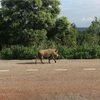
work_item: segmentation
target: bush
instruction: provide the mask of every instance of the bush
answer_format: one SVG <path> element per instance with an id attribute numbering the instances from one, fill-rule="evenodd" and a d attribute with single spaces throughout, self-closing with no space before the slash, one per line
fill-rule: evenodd
<path id="1" fill-rule="evenodd" d="M 73 57 L 73 55 L 72 48 L 69 48 L 65 46 L 60 46 L 56 49 L 58 49 L 59 55 L 61 59 L 69 59 Z"/>
<path id="2" fill-rule="evenodd" d="M 91 48 L 92 47 L 88 47 L 88 45 L 81 45 L 83 46 L 79 46 L 74 49 L 73 50 L 73 58 L 76 59 L 87 59 L 91 58 L 90 52 Z"/>
<path id="3" fill-rule="evenodd" d="M 5 49 L 7 48 L 4 49 L 2 50 L 0 54 L 1 54 L 1 59 L 6 59 L 4 58 L 8 59 L 12 58 L 12 52 L 10 48 Z"/>
<path id="4" fill-rule="evenodd" d="M 94 46 L 93 46 L 90 52 L 91 56 L 91 58 L 100 58 L 100 46 L 96 45 Z"/>
<path id="5" fill-rule="evenodd" d="M 36 54 L 39 49 L 40 48 L 31 47 L 17 46 L 11 46 L 10 48 L 6 48 L 1 51 L 1 58 L 4 59 L 32 59 L 36 58 Z"/>
<path id="6" fill-rule="evenodd" d="M 59 46 L 57 47 L 59 55 L 60 55 L 60 59 L 95 59 L 100 58 L 100 47 L 99 45 L 91 46 L 86 45 L 82 45 L 77 47 L 71 48 L 69 48 L 65 46 Z M 3 59 L 35 59 L 38 51 L 40 48 L 41 47 L 35 48 L 37 47 L 28 47 L 20 46 L 16 45 L 18 46 L 12 46 L 8 48 L 6 48 L 2 50 L 1 50 L 0 54 L 0 58 Z M 52 48 L 55 47 L 55 43 L 54 45 L 52 41 L 52 44 L 50 44 L 46 47 L 50 48 L 48 47 Z M 43 49 L 42 46 L 41 48 Z"/>
<path id="7" fill-rule="evenodd" d="M 59 46 L 58 48 L 59 54 L 61 59 L 96 59 L 100 58 L 100 46 L 98 45 L 91 46 L 87 45 L 83 45 L 73 48 L 68 48 L 65 46 Z"/>

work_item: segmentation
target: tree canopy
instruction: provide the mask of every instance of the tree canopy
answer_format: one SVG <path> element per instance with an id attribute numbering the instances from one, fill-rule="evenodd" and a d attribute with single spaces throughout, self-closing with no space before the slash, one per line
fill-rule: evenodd
<path id="1" fill-rule="evenodd" d="M 57 17 L 60 12 L 60 7 L 59 9 L 60 1 L 58 0 L 1 0 L 2 7 L 0 11 L 0 39 L 1 45 L 6 45 L 4 44 L 13 45 L 19 44 L 26 45 L 30 45 L 34 44 L 34 40 L 36 41 L 35 37 L 37 37 L 38 42 L 42 40 L 46 39 L 46 37 L 47 31 L 51 29 L 54 25 Z"/>
<path id="2" fill-rule="evenodd" d="M 95 44 L 99 45 L 100 43 L 100 21 L 96 16 L 94 20 L 94 21 L 91 22 L 91 24 L 87 30 L 80 32 L 77 31 L 76 26 L 75 24 L 70 22 L 67 17 L 63 16 L 64 17 L 58 17 L 58 16 L 60 13 L 60 9 L 59 4 L 60 6 L 60 0 L 1 0 L 2 9 L 1 7 L 0 10 L 0 49 L 2 49 L 4 47 L 8 47 L 12 45 L 34 46 L 38 47 L 42 45 L 45 45 L 45 47 L 47 47 L 46 45 L 51 43 L 51 44 L 64 45 L 68 47 L 73 47 L 85 44 Z"/>

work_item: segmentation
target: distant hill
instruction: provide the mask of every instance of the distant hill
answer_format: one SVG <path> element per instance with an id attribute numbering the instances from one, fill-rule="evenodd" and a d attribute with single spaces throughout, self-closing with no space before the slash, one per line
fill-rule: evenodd
<path id="1" fill-rule="evenodd" d="M 87 30 L 89 28 L 87 27 L 77 27 L 76 29 L 79 31 Z"/>

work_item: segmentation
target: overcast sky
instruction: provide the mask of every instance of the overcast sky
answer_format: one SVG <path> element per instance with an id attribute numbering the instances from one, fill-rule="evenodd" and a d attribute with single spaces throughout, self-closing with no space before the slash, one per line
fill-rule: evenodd
<path id="1" fill-rule="evenodd" d="M 77 27 L 87 27 L 92 23 L 90 22 L 94 20 L 94 17 L 98 17 L 99 20 L 100 18 L 100 0 L 60 0 L 61 4 L 60 8 L 61 8 L 60 18 L 62 16 L 66 16 L 69 20 L 71 23 L 75 23 Z"/>
<path id="2" fill-rule="evenodd" d="M 0 9 L 1 7 L 1 0 L 0 1 Z"/>

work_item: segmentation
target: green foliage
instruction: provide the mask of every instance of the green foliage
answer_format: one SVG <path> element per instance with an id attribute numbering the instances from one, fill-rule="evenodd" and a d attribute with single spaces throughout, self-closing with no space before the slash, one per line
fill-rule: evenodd
<path id="1" fill-rule="evenodd" d="M 8 49 L 3 49 L 0 53 L 0 58 L 2 59 L 6 59 L 4 58 L 8 59 L 12 58 L 11 55 L 12 57 L 12 52 L 10 48 L 6 48 Z"/>
<path id="2" fill-rule="evenodd" d="M 86 44 L 91 45 L 100 45 L 100 20 L 96 17 L 95 16 L 95 20 L 91 22 L 91 24 L 88 29 L 81 32 L 79 32 L 77 39 L 77 45 L 80 45 L 78 46 Z"/>
<path id="3" fill-rule="evenodd" d="M 96 16 L 95 19 L 87 30 L 80 32 L 79 33 L 76 29 L 76 25 L 75 24 L 71 24 L 67 18 L 68 17 L 61 17 L 59 18 L 57 17 L 60 12 L 60 7 L 59 9 L 60 1 L 61 0 L 1 0 L 2 8 L 0 8 L 0 54 L 0 58 L 7 59 L 31 59 L 35 58 L 36 54 L 36 53 L 39 49 L 54 48 L 58 48 L 60 58 L 65 59 L 87 59 L 92 58 L 90 59 L 96 58 L 100 58 L 100 21 Z"/>
<path id="4" fill-rule="evenodd" d="M 49 37 L 47 38 L 53 39 L 56 43 L 61 45 L 65 45 L 69 47 L 73 47 L 76 46 L 77 42 L 76 37 L 77 39 L 78 33 L 74 24 L 73 23 L 73 27 L 66 17 L 60 17 L 62 18 L 58 18 L 56 21 L 54 28 L 49 31 L 47 35 Z"/>
<path id="5" fill-rule="evenodd" d="M 38 51 L 41 49 L 47 48 L 45 49 L 52 48 L 56 48 L 57 47 L 55 43 L 56 42 L 51 41 L 47 41 L 42 44 L 41 42 L 41 45 L 37 47 L 37 46 L 28 47 L 24 46 L 14 45 L 16 46 L 11 46 L 7 48 L 2 49 L 0 52 L 0 58 L 3 59 L 35 59 Z"/>
<path id="6" fill-rule="evenodd" d="M 7 47 L 13 45 L 22 45 L 27 46 L 38 45 L 37 41 L 38 42 L 40 42 L 40 40 L 41 40 L 45 41 L 46 37 L 46 34 L 54 25 L 57 17 L 60 12 L 60 7 L 59 9 L 60 1 L 58 0 L 1 0 L 2 8 L 0 10 L 0 44 L 2 47 L 2 49 L 4 45 L 5 46 Z"/>
<path id="7" fill-rule="evenodd" d="M 58 54 L 59 52 L 60 59 L 69 59 L 73 57 L 73 54 L 72 49 L 65 46 L 60 46 L 56 49 L 58 49 Z"/>
<path id="8" fill-rule="evenodd" d="M 90 59 L 91 57 L 90 50 L 91 52 L 91 47 L 88 46 L 90 45 L 82 45 L 78 47 L 76 47 L 73 51 L 74 55 L 73 58 L 76 59 Z"/>
<path id="9" fill-rule="evenodd" d="M 82 45 L 77 47 L 71 48 L 69 48 L 65 46 L 59 46 L 57 47 L 49 41 L 47 42 L 50 43 L 47 48 L 57 48 L 58 50 L 59 56 L 60 54 L 60 59 L 99 59 L 100 57 L 100 46 L 96 45 L 92 46 L 86 45 Z M 18 46 L 12 46 L 8 48 L 6 48 L 2 50 L 1 50 L 0 54 L 0 58 L 3 59 L 35 59 L 37 54 L 38 50 L 43 49 L 42 47 L 37 47 L 39 48 L 33 47 L 28 47 L 20 46 L 16 45 Z"/>
<path id="10" fill-rule="evenodd" d="M 32 59 L 36 58 L 37 50 L 38 52 L 39 48 L 31 47 L 17 46 L 11 46 L 10 48 L 6 48 L 1 51 L 1 58 L 4 59 Z"/>
<path id="11" fill-rule="evenodd" d="M 96 45 L 92 46 L 86 45 L 82 45 L 74 48 L 67 48 L 66 46 L 62 46 L 58 47 L 59 54 L 61 59 L 96 59 L 100 58 L 100 46 Z"/>
<path id="12" fill-rule="evenodd" d="M 92 21 L 90 26 L 88 30 L 89 32 L 95 34 L 100 35 L 100 21 L 96 16 L 94 20 L 95 21 Z"/>
<path id="13" fill-rule="evenodd" d="M 99 58 L 100 60 L 100 46 L 98 45 L 94 45 L 92 48 L 91 53 L 90 51 L 91 57 L 91 58 L 96 59 L 94 58 Z"/>

